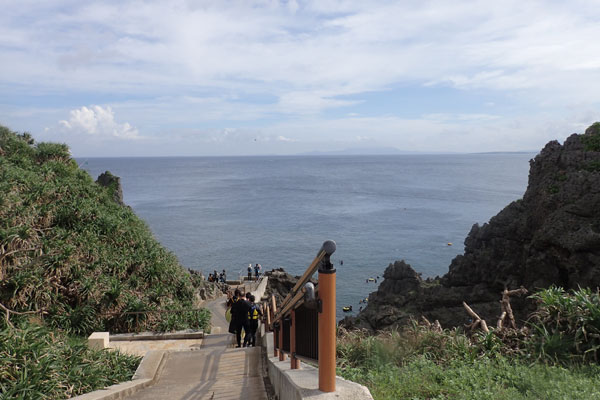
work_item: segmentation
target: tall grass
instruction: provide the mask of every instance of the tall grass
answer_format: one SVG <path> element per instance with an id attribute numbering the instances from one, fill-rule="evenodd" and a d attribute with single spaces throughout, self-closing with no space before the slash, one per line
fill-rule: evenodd
<path id="1" fill-rule="evenodd" d="M 517 332 L 500 332 L 492 329 L 490 333 L 478 333 L 467 335 L 459 329 L 436 331 L 414 322 L 400 331 L 387 331 L 373 335 L 367 332 L 341 330 L 338 339 L 338 373 L 342 376 L 366 385 L 376 399 L 435 399 L 439 398 L 466 399 L 600 399 L 600 367 L 596 362 L 600 336 L 597 331 L 600 326 L 600 300 L 597 292 L 582 289 L 568 293 L 559 288 L 552 287 L 532 295 L 539 305 L 529 324 L 530 328 Z"/>
<path id="2" fill-rule="evenodd" d="M 35 324 L 23 323 L 14 328 L 8 327 L 0 331 L 0 399 L 65 399 L 116 383 L 131 379 L 140 361 L 139 357 L 122 354 L 116 351 L 91 350 L 83 338 L 71 337 Z"/>
<path id="3" fill-rule="evenodd" d="M 531 325 L 534 333 L 528 341 L 532 354 L 536 354 L 541 358 L 558 362 L 573 362 L 598 361 L 600 346 L 600 295 L 598 291 L 594 292 L 587 288 L 583 288 L 566 293 L 562 288 L 553 286 L 530 296 L 539 304 L 531 320 Z"/>
<path id="4" fill-rule="evenodd" d="M 600 122 L 596 122 L 586 129 L 587 135 L 582 136 L 582 141 L 584 145 L 586 150 L 591 151 L 600 151 Z"/>
<path id="5" fill-rule="evenodd" d="M 95 330 L 109 331 L 172 330 L 187 328 L 210 329 L 210 314 L 208 310 L 179 313 L 151 313 L 141 318 L 121 317 L 129 311 L 166 310 L 194 310 L 199 287 L 205 284 L 182 268 L 174 255 L 156 242 L 146 224 L 136 216 L 130 208 L 117 204 L 113 197 L 114 188 L 106 188 L 96 184 L 87 172 L 79 169 L 65 144 L 35 143 L 30 134 L 18 134 L 0 125 L 0 303 L 16 312 L 44 312 L 37 325 L 27 322 L 30 317 L 11 313 L 10 324 L 0 317 L 0 399 L 63 399 L 130 378 L 139 360 L 119 353 L 89 350 L 83 337 Z"/>
<path id="6" fill-rule="evenodd" d="M 127 329 L 138 330 L 142 327 L 132 326 L 138 319 L 125 324 L 111 316 L 120 312 L 163 309 L 193 309 L 198 285 L 203 285 L 180 266 L 175 256 L 156 241 L 145 223 L 136 216 L 130 208 L 119 205 L 113 199 L 113 189 L 97 185 L 87 173 L 79 168 L 72 158 L 66 145 L 53 143 L 35 143 L 29 134 L 18 134 L 0 125 L 0 302 L 9 308 L 18 311 L 45 310 L 45 321 L 51 325 L 75 334 L 85 335 L 95 330 L 117 331 Z M 207 330 L 209 320 L 202 315 L 183 314 L 153 314 L 143 320 L 144 328 L 155 330 L 197 327 Z"/>

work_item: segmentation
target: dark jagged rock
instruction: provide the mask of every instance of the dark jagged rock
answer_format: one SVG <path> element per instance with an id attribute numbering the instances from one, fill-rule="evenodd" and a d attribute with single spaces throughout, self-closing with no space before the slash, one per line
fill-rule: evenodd
<path id="1" fill-rule="evenodd" d="M 265 275 L 269 277 L 268 282 L 264 297 L 269 298 L 274 294 L 276 298 L 277 304 L 281 304 L 282 300 L 290 293 L 294 286 L 300 278 L 300 276 L 293 276 L 288 273 L 282 268 L 278 268 L 265 272 Z M 316 283 L 317 280 L 311 279 L 311 282 Z"/>
<path id="2" fill-rule="evenodd" d="M 456 326 L 468 322 L 468 316 L 461 305 L 464 300 L 483 318 L 494 323 L 500 314 L 500 292 L 505 288 L 513 289 L 523 286 L 531 291 L 554 284 L 570 289 L 581 287 L 597 288 L 600 283 L 600 152 L 586 144 L 599 141 L 594 126 L 587 130 L 585 135 L 572 134 L 561 146 L 557 141 L 550 141 L 535 158 L 531 160 L 528 187 L 522 199 L 513 202 L 482 226 L 474 225 L 465 241 L 465 252 L 453 260 L 446 275 L 441 278 L 422 280 L 410 266 L 402 261 L 393 263 L 386 269 L 383 281 L 376 292 L 370 294 L 368 306 L 355 318 L 346 318 L 343 323 L 347 326 L 380 329 L 405 323 L 410 316 L 417 317 L 423 315 L 432 320 L 437 319 L 445 326 Z M 532 306 L 527 299 L 512 299 L 512 305 L 518 318 L 525 319 Z"/>
<path id="3" fill-rule="evenodd" d="M 99 175 L 96 181 L 99 185 L 109 188 L 112 191 L 115 202 L 123 206 L 126 206 L 123 200 L 123 196 L 122 187 L 120 181 L 120 177 L 114 175 L 108 171 L 106 171 Z"/>

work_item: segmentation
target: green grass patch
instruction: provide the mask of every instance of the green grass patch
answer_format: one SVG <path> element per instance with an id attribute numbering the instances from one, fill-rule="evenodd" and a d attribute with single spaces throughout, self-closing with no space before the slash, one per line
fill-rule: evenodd
<path id="1" fill-rule="evenodd" d="M 585 147 L 586 151 L 600 151 L 600 122 L 596 122 L 586 129 L 586 134 L 582 136 L 581 140 Z"/>
<path id="2" fill-rule="evenodd" d="M 600 161 L 588 161 L 582 168 L 585 170 L 591 172 L 596 172 L 600 171 Z"/>
<path id="3" fill-rule="evenodd" d="M 0 399 L 65 399 L 131 379 L 141 359 L 142 358 L 123 354 L 116 351 L 98 350 L 89 350 L 85 339 L 65 335 L 34 324 L 24 324 L 17 328 L 8 327 L 0 331 Z"/>
<path id="4" fill-rule="evenodd" d="M 539 357 L 547 360 L 565 363 L 578 362 L 599 361 L 600 341 L 600 293 L 584 288 L 567 292 L 559 287 L 552 286 L 531 296 L 538 304 L 538 308 L 533 315 L 530 323 L 533 333 L 527 341 L 531 354 L 535 354 Z"/>
<path id="5" fill-rule="evenodd" d="M 531 317 L 526 329 L 483 332 L 467 335 L 459 329 L 437 331 L 414 322 L 400 331 L 386 331 L 373 335 L 366 332 L 340 330 L 337 349 L 338 373 L 343 377 L 366 385 L 376 399 L 600 399 L 600 366 L 597 361 L 600 347 L 600 294 L 586 288 L 568 292 L 552 286 L 531 296 L 537 303 L 537 310 Z"/>
<path id="6" fill-rule="evenodd" d="M 383 365 L 376 369 L 352 368 L 339 368 L 338 373 L 347 379 L 366 385 L 376 400 L 399 399 L 544 399 L 600 399 L 600 369 L 597 365 L 579 366 L 568 368 L 536 362 L 531 364 L 520 360 L 511 360 L 504 356 L 491 358 L 483 357 L 472 360 L 459 358 L 447 363 L 439 364 L 423 355 L 412 358 L 401 365 Z"/>

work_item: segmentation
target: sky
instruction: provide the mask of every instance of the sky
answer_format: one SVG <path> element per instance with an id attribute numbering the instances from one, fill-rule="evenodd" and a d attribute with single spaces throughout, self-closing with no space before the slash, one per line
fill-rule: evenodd
<path id="1" fill-rule="evenodd" d="M 110 156 L 177 156 L 291 154 L 358 149 L 367 153 L 392 149 L 403 152 L 451 152 L 538 151 L 550 140 L 563 140 L 600 119 L 600 1 L 423 1 L 298 1 L 210 1 L 176 0 L 162 1 L 0 0 L 0 123 L 16 131 L 29 131 L 38 141 L 66 142 L 77 157 Z"/>

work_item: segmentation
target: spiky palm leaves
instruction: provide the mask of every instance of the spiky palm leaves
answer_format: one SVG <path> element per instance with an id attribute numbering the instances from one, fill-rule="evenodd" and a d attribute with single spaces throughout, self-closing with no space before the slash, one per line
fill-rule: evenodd
<path id="1" fill-rule="evenodd" d="M 47 322 L 81 335 L 97 328 L 113 330 L 137 328 L 126 318 L 115 317 L 116 313 L 134 310 L 193 309 L 194 289 L 190 275 L 178 263 L 176 257 L 158 244 L 144 222 L 137 218 L 130 209 L 115 203 L 108 189 L 95 184 L 89 175 L 71 159 L 66 145 L 47 143 L 34 144 L 29 136 L 15 134 L 0 126 L 0 147 L 4 152 L 0 162 L 0 303 L 18 311 L 43 310 L 47 312 Z M 195 316 L 185 316 L 182 312 L 178 317 L 154 314 L 144 318 L 144 328 L 182 328 L 206 320 Z"/>

